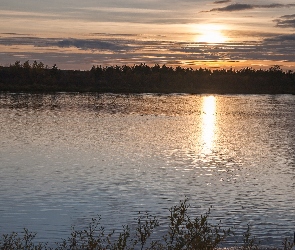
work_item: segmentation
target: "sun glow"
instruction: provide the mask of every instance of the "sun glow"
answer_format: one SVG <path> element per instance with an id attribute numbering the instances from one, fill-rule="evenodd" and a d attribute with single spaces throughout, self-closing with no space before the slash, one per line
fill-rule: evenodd
<path id="1" fill-rule="evenodd" d="M 219 25 L 208 24 L 204 24 L 196 27 L 196 32 L 199 34 L 196 36 L 196 40 L 197 42 L 212 43 L 223 43 L 227 41 L 227 39 L 222 33 L 223 27 Z"/>
<path id="2" fill-rule="evenodd" d="M 207 96 L 203 98 L 202 119 L 202 131 L 203 153 L 208 154 L 213 150 L 214 143 L 215 137 L 215 128 L 216 114 L 215 116 L 216 108 L 216 100 L 214 96 Z"/>

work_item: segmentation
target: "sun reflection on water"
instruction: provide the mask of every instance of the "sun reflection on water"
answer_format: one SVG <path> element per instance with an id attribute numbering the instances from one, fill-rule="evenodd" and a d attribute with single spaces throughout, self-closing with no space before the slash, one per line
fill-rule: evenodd
<path id="1" fill-rule="evenodd" d="M 202 113 L 201 117 L 202 121 L 202 125 L 201 129 L 202 135 L 201 135 L 203 147 L 202 148 L 202 153 L 206 154 L 210 154 L 212 152 L 214 145 L 215 138 L 216 122 L 216 98 L 213 96 L 205 96 L 204 98 L 203 96 L 202 109 Z"/>

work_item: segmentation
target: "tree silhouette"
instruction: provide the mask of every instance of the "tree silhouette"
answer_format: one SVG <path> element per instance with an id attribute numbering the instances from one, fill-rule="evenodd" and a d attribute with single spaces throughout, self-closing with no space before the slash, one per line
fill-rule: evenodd
<path id="1" fill-rule="evenodd" d="M 178 67 L 174 68 L 166 65 L 161 66 L 157 64 L 150 66 L 144 63 L 131 66 L 126 65 L 118 66 L 120 65 L 102 67 L 93 65 L 89 71 L 69 70 L 60 70 L 55 63 L 51 68 L 41 62 L 34 61 L 31 65 L 27 60 L 22 65 L 20 61 L 17 61 L 8 67 L 0 67 L 0 91 L 82 91 L 140 93 L 147 92 L 154 92 L 169 93 L 176 92 L 183 93 L 250 94 L 285 94 L 283 93 L 295 94 L 295 73 L 291 70 L 284 72 L 279 65 L 275 65 L 266 70 L 258 69 L 258 70 L 248 67 L 236 70 L 232 68 L 228 69 L 213 69 L 201 68 L 197 69 Z"/>

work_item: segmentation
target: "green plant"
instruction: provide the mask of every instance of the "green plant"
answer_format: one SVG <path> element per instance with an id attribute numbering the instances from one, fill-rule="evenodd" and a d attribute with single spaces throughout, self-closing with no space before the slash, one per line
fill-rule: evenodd
<path id="1" fill-rule="evenodd" d="M 14 232 L 10 234 L 3 234 L 0 243 L 0 250 L 11 250 L 15 249 L 32 250 L 36 250 L 47 249 L 46 244 L 39 243 L 37 244 L 33 243 L 33 241 L 36 235 L 36 233 L 29 232 L 25 227 L 24 232 L 19 235 L 18 233 Z"/>
<path id="2" fill-rule="evenodd" d="M 159 226 L 159 223 L 155 216 L 153 216 L 149 215 L 146 211 L 145 215 L 141 215 L 139 211 L 139 215 L 137 219 L 136 236 L 135 245 L 138 244 L 140 245 L 140 249 L 143 250 L 145 245 L 146 245 L 148 239 L 149 239 L 155 228 Z M 153 245 L 154 243 L 152 242 L 151 244 Z"/>
<path id="3" fill-rule="evenodd" d="M 259 243 L 260 242 L 256 243 L 256 238 L 254 236 L 252 237 L 251 229 L 251 225 L 247 224 L 247 229 L 243 234 L 243 244 L 241 248 L 243 250 L 258 250 L 259 248 Z"/>
<path id="4" fill-rule="evenodd" d="M 170 210 L 170 214 L 169 218 L 170 222 L 168 234 L 164 238 L 168 250 L 188 249 L 192 249 L 207 250 L 215 249 L 220 243 L 224 241 L 226 237 L 230 234 L 230 229 L 222 230 L 219 224 L 215 225 L 210 224 L 209 221 L 210 210 L 204 215 L 195 218 L 191 218 L 188 213 L 188 208 L 191 206 L 187 204 L 188 199 L 183 200 L 185 201 L 180 201 L 180 204 L 172 207 Z"/>
<path id="5" fill-rule="evenodd" d="M 113 244 L 109 238 L 108 237 L 108 242 L 110 246 L 110 249 L 117 250 L 121 250 L 128 249 L 128 246 L 130 238 L 130 229 L 128 225 L 127 226 L 123 226 L 123 232 L 120 232 L 118 237 L 119 238 L 115 240 Z"/>
<path id="6" fill-rule="evenodd" d="M 114 232 L 114 231 L 109 234 L 106 234 L 105 231 L 104 227 L 99 227 L 101 218 L 99 216 L 98 219 L 92 218 L 91 222 L 89 224 L 88 228 L 84 230 L 75 230 L 74 226 L 72 229 L 71 235 L 68 239 L 64 239 L 61 243 L 57 243 L 58 247 L 55 249 L 60 250 L 69 250 L 67 249 L 76 250 L 82 250 L 84 249 L 91 250 L 106 249 L 108 246 L 110 242 L 110 238 Z"/>
<path id="7" fill-rule="evenodd" d="M 295 247 L 295 242 L 293 242 L 291 241 L 287 238 L 286 237 L 282 243 L 283 245 L 283 249 L 285 250 L 289 250 L 293 249 L 294 245 Z"/>
<path id="8" fill-rule="evenodd" d="M 203 215 L 192 217 L 189 212 L 190 205 L 187 198 L 169 209 L 168 221 L 166 234 L 162 238 L 156 237 L 158 240 L 153 241 L 151 236 L 155 233 L 155 229 L 160 225 L 156 217 L 152 216 L 148 213 L 139 213 L 134 228 L 127 225 L 123 226 L 121 230 L 106 232 L 105 228 L 100 225 L 101 218 L 92 219 L 87 228 L 83 230 L 76 230 L 73 226 L 70 237 L 62 240 L 62 242 L 56 244 L 56 248 L 48 247 L 48 243 L 34 243 L 35 239 L 36 233 L 32 233 L 25 229 L 23 233 L 19 234 L 15 232 L 8 234 L 4 234 L 0 240 L 0 250 L 12 250 L 16 249 L 27 250 L 105 250 L 174 250 L 211 250 L 220 248 L 228 236 L 232 234 L 231 229 L 222 229 L 220 223 L 214 224 L 210 223 L 210 209 Z M 252 235 L 251 230 L 251 226 L 247 224 L 247 229 L 243 234 L 242 245 L 230 249 L 247 250 L 254 250 L 263 249 Z M 292 250 L 295 244 L 286 238 L 283 242 L 283 250 Z M 165 222 L 160 226 L 166 227 Z"/>

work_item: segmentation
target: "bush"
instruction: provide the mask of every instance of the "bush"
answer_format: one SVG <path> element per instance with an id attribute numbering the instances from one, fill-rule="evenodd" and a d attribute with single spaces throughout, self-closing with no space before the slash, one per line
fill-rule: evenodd
<path id="1" fill-rule="evenodd" d="M 121 231 L 117 232 L 114 230 L 107 234 L 105 228 L 100 225 L 100 217 L 91 221 L 87 229 L 83 230 L 77 230 L 73 227 L 70 237 L 64 240 L 60 243 L 56 243 L 56 248 L 48 247 L 48 243 L 34 243 L 35 233 L 31 233 L 26 228 L 20 236 L 14 232 L 10 234 L 4 234 L 0 240 L 0 250 L 10 250 L 14 249 L 33 250 L 53 249 L 60 250 L 103 250 L 107 249 L 116 250 L 144 250 L 179 250 L 183 249 L 188 250 L 210 250 L 217 249 L 226 239 L 231 233 L 231 229 L 222 229 L 219 223 L 216 225 L 209 223 L 210 210 L 202 216 L 193 218 L 189 215 L 188 210 L 190 206 L 187 198 L 169 209 L 168 224 L 167 231 L 161 240 L 152 240 L 151 237 L 155 230 L 160 225 L 157 218 L 147 213 L 143 214 L 139 213 L 136 219 L 137 223 L 133 231 L 129 226 L 123 226 Z M 250 231 L 250 225 L 243 235 L 243 241 L 241 246 L 233 248 L 244 250 L 261 249 L 252 235 Z M 283 243 L 284 250 L 291 250 L 295 245 L 286 238 Z"/>

